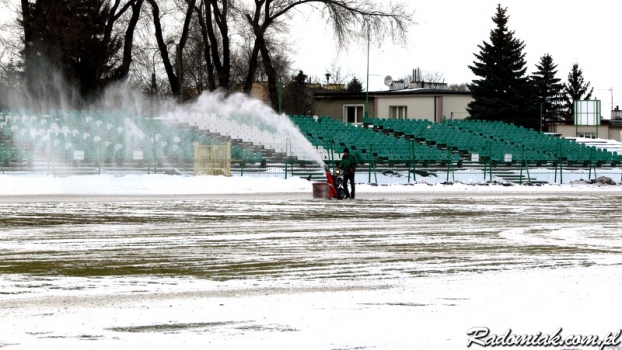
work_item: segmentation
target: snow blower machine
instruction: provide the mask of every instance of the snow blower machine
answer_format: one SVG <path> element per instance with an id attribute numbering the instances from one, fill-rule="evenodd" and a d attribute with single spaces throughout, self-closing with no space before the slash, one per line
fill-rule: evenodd
<path id="1" fill-rule="evenodd" d="M 335 175 L 333 175 L 326 165 L 324 168 L 327 177 L 327 181 L 330 186 L 330 199 L 335 198 L 339 200 L 346 198 L 346 191 L 344 187 L 344 177 L 343 170 L 339 168 L 335 170 Z"/>

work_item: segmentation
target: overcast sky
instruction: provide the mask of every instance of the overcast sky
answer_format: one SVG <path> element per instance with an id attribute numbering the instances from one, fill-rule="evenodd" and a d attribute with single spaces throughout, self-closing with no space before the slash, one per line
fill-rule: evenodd
<path id="1" fill-rule="evenodd" d="M 622 52 L 620 40 L 622 29 L 622 0 L 502 0 L 501 5 L 508 8 L 510 30 L 515 31 L 515 36 L 524 41 L 529 74 L 533 73 L 540 57 L 547 53 L 551 55 L 558 66 L 558 77 L 566 82 L 572 63 L 577 62 L 583 70 L 584 76 L 595 89 L 594 95 L 602 101 L 603 116 L 608 118 L 611 107 L 611 88 L 613 88 L 613 106 L 622 105 L 622 71 L 620 67 Z M 475 52 L 479 52 L 478 45 L 489 40 L 490 32 L 495 26 L 491 19 L 500 0 L 410 0 L 417 24 L 410 29 L 407 47 L 395 47 L 389 42 L 381 47 L 371 47 L 370 60 L 370 90 L 386 90 L 383 81 L 385 76 L 390 75 L 396 79 L 405 76 L 418 66 L 422 71 L 441 72 L 448 84 L 471 82 L 475 77 L 467 66 L 473 63 Z M 353 73 L 362 81 L 366 82 L 367 45 L 352 44 L 347 51 L 338 52 L 330 30 L 317 15 L 306 18 L 299 16 L 295 18 L 289 38 L 295 43 L 294 68 L 323 79 L 332 61 L 336 59 L 343 71 Z M 6 17 L 6 11 L 2 11 L 1 17 Z"/>
<path id="2" fill-rule="evenodd" d="M 596 97 L 602 100 L 603 115 L 608 119 L 611 106 L 611 93 L 609 89 L 613 88 L 613 105 L 622 105 L 622 72 L 620 68 L 622 52 L 622 44 L 619 40 L 622 32 L 622 0 L 595 0 L 589 1 L 567 0 L 450 0 L 420 1 L 410 1 L 415 11 L 415 20 L 418 24 L 411 28 L 407 47 L 402 48 L 387 44 L 380 48 L 372 46 L 370 56 L 370 90 L 386 90 L 383 81 L 385 76 L 390 75 L 395 78 L 403 77 L 418 67 L 423 71 L 441 72 L 448 84 L 470 82 L 475 78 L 468 66 L 474 61 L 474 52 L 479 52 L 478 45 L 485 41 L 489 42 L 490 32 L 494 27 L 492 20 L 498 3 L 507 8 L 510 17 L 508 27 L 515 32 L 515 36 L 524 42 L 529 75 L 536 70 L 535 66 L 544 54 L 550 54 L 558 67 L 558 78 L 565 82 L 573 63 L 577 62 L 583 71 L 585 79 L 591 82 Z M 347 52 L 337 53 L 331 30 L 316 17 L 309 21 L 303 21 L 293 26 L 291 38 L 298 44 L 294 67 L 312 75 L 325 79 L 324 75 L 331 62 L 336 58 L 343 70 L 353 72 L 360 80 L 366 81 L 366 45 L 352 45 Z"/>

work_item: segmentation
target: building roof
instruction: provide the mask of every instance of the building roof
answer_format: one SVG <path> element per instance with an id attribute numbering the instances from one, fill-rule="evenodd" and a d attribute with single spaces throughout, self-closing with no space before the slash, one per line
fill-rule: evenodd
<path id="1" fill-rule="evenodd" d="M 405 89 L 389 91 L 382 91 L 372 92 L 376 96 L 399 95 L 466 95 L 471 96 L 471 91 L 461 91 L 444 89 L 424 88 L 414 88 L 412 89 Z"/>
<path id="2" fill-rule="evenodd" d="M 442 89 L 419 88 L 407 89 L 388 91 L 369 91 L 369 97 L 377 97 L 413 95 L 464 95 L 471 96 L 470 91 L 461 91 Z M 322 90 L 324 91 L 318 91 L 314 93 L 314 97 L 319 98 L 355 99 L 366 98 L 366 92 L 353 92 L 345 90 L 329 91 Z"/>
<path id="3" fill-rule="evenodd" d="M 318 90 L 313 93 L 313 96 L 318 99 L 335 99 L 333 98 L 342 99 L 366 99 L 366 92 L 354 92 L 346 90 Z M 369 96 L 371 97 L 373 93 L 370 91 Z"/>

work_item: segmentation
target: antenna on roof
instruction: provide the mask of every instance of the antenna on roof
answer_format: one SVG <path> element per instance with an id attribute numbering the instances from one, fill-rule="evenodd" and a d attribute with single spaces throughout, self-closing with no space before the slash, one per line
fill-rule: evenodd
<path id="1" fill-rule="evenodd" d="M 384 83 L 386 86 L 390 86 L 392 84 L 393 80 L 391 76 L 389 75 L 387 75 L 384 80 Z"/>

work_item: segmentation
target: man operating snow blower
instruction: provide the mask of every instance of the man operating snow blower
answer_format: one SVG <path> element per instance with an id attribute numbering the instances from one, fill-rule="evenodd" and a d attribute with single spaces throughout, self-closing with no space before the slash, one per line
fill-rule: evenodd
<path id="1" fill-rule="evenodd" d="M 355 168 L 357 164 L 356 158 L 350 154 L 348 148 L 344 148 L 343 154 L 341 162 L 341 168 L 344 174 L 344 180 L 345 198 L 355 199 Z M 350 182 L 351 188 L 351 194 L 348 190 L 348 181 Z"/>

